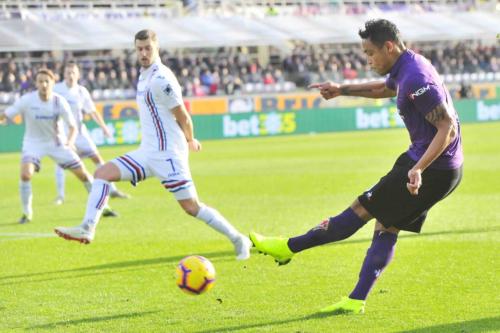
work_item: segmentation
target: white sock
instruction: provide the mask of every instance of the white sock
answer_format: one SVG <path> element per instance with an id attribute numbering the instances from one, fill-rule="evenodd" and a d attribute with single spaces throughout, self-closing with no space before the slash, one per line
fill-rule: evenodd
<path id="1" fill-rule="evenodd" d="M 104 208 L 107 206 L 107 202 L 109 197 L 109 182 L 101 179 L 94 179 L 91 190 L 88 197 L 87 206 L 85 216 L 82 224 L 87 224 L 95 227 L 99 221 Z"/>
<path id="2" fill-rule="evenodd" d="M 215 209 L 200 203 L 200 209 L 196 217 L 201 220 L 206 222 L 209 226 L 228 237 L 233 243 L 236 240 L 240 237 L 240 233 Z"/>
<path id="3" fill-rule="evenodd" d="M 57 193 L 58 197 L 63 198 L 65 197 L 65 174 L 64 169 L 57 165 L 56 164 L 55 173 L 56 185 Z"/>
<path id="4" fill-rule="evenodd" d="M 23 212 L 29 219 L 31 219 L 33 214 L 32 209 L 32 188 L 31 181 L 23 181 L 21 180 L 19 185 L 21 200 Z"/>

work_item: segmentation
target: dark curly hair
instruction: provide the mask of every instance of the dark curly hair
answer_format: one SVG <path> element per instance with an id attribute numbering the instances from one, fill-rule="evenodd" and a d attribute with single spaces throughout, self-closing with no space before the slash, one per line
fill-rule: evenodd
<path id="1" fill-rule="evenodd" d="M 370 40 L 375 45 L 380 48 L 383 46 L 386 41 L 392 41 L 401 46 L 402 44 L 401 38 L 399 30 L 395 24 L 385 19 L 378 19 L 376 20 L 370 20 L 365 23 L 365 29 L 360 29 L 358 33 L 361 38 Z"/>

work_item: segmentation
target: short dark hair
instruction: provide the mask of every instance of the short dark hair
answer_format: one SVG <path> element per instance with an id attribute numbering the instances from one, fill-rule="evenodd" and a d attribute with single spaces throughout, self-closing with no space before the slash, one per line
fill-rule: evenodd
<path id="1" fill-rule="evenodd" d="M 365 29 L 360 29 L 358 33 L 361 38 L 370 40 L 375 45 L 380 48 L 383 46 L 386 41 L 391 41 L 395 42 L 399 45 L 402 45 L 401 38 L 399 30 L 395 24 L 385 19 L 380 19 L 376 20 L 370 20 L 365 23 Z"/>
<path id="2" fill-rule="evenodd" d="M 45 68 L 39 69 L 35 76 L 35 80 L 40 74 L 46 75 L 50 77 L 52 81 L 55 81 L 55 76 L 53 72 L 49 69 Z"/>
<path id="3" fill-rule="evenodd" d="M 134 40 L 134 44 L 136 40 L 145 40 L 150 39 L 153 41 L 157 42 L 157 36 L 155 32 L 153 30 L 149 29 L 145 29 L 136 33 Z"/>
<path id="4" fill-rule="evenodd" d="M 79 66 L 77 62 L 73 60 L 71 60 L 67 62 L 64 66 L 64 70 L 65 70 L 69 68 L 76 68 L 79 72 L 80 70 Z"/>

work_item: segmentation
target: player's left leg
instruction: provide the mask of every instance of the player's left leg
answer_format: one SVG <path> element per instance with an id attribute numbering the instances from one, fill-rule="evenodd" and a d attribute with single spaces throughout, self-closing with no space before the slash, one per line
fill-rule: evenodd
<path id="1" fill-rule="evenodd" d="M 365 301 L 370 291 L 381 274 L 391 261 L 394 255 L 399 229 L 392 227 L 387 228 L 377 221 L 371 245 L 367 252 L 359 275 L 359 279 L 354 289 L 348 297 L 345 297 L 339 302 L 319 310 L 323 313 L 330 313 L 334 314 L 341 313 L 353 313 L 355 314 L 364 312 Z"/>
<path id="2" fill-rule="evenodd" d="M 181 158 L 173 156 L 172 158 L 161 158 L 157 157 L 151 158 L 151 166 L 155 175 L 160 179 L 163 186 L 173 194 L 184 211 L 188 214 L 207 223 L 207 225 L 224 235 L 233 243 L 238 261 L 239 260 L 249 259 L 251 243 L 249 239 L 238 231 L 222 214 L 215 209 L 204 204 L 199 201 L 194 183 L 192 182 L 191 175 L 187 158 Z"/>
<path id="3" fill-rule="evenodd" d="M 103 166 L 105 162 L 99 152 L 97 147 L 93 141 L 85 126 L 84 126 L 75 141 L 75 146 L 80 157 L 83 158 L 90 158 L 96 167 L 96 170 Z M 112 198 L 130 198 L 127 194 L 118 191 L 114 182 L 109 182 L 110 196 Z"/>
<path id="4" fill-rule="evenodd" d="M 250 238 L 257 250 L 262 253 L 271 255 L 279 265 L 284 265 L 291 261 L 294 254 L 313 247 L 342 240 L 348 238 L 367 223 L 372 217 L 356 199 L 352 205 L 341 213 L 322 222 L 318 225 L 302 235 L 290 238 L 280 237 L 266 237 L 253 232 L 250 233 Z"/>
<path id="5" fill-rule="evenodd" d="M 199 202 L 197 197 L 193 197 L 185 199 L 179 199 L 176 194 L 176 197 L 180 205 L 186 213 L 194 217 L 207 223 L 207 225 L 224 235 L 233 243 L 235 250 L 236 256 L 238 260 L 247 260 L 250 256 L 251 241 L 246 236 L 242 234 L 218 211 L 216 209 Z"/>

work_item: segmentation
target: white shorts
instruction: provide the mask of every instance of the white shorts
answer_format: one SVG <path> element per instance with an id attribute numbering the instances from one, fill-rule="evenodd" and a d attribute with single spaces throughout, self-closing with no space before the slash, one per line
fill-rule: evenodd
<path id="1" fill-rule="evenodd" d="M 139 182 L 144 180 L 149 177 L 154 176 L 160 180 L 162 185 L 173 194 L 177 200 L 181 200 L 193 198 L 197 198 L 197 193 L 191 175 L 189 167 L 188 159 L 162 152 L 148 152 L 139 149 L 128 153 L 110 161 L 119 168 L 121 173 L 121 180 L 128 180 L 134 185 Z"/>
<path id="2" fill-rule="evenodd" d="M 35 171 L 38 172 L 41 167 L 41 160 L 44 156 L 48 156 L 64 169 L 77 169 L 82 167 L 83 165 L 78 155 L 72 150 L 66 146 L 53 144 L 34 144 L 24 143 L 22 151 L 22 163 L 33 163 L 35 166 Z"/>
<path id="3" fill-rule="evenodd" d="M 77 136 L 75 141 L 75 145 L 78 155 L 82 158 L 91 158 L 98 155 L 98 151 L 97 148 L 90 135 L 86 129 L 83 129 Z"/>

